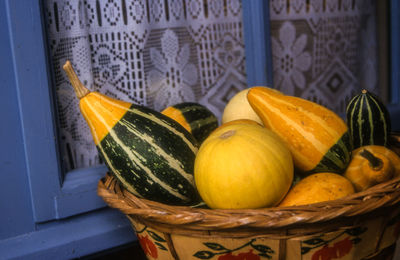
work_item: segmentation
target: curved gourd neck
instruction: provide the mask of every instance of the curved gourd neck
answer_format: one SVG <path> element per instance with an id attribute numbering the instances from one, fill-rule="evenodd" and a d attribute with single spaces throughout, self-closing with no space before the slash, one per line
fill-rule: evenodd
<path id="1" fill-rule="evenodd" d="M 111 130 L 130 108 L 132 104 L 128 102 L 117 100 L 95 91 L 92 92 L 85 87 L 81 82 L 72 67 L 71 63 L 68 60 L 63 67 L 68 76 L 78 98 L 81 112 L 90 128 L 95 143 L 97 146 L 105 136 L 109 134 Z"/>
<path id="2" fill-rule="evenodd" d="M 81 99 L 85 96 L 90 93 L 90 90 L 85 87 L 79 79 L 74 70 L 69 60 L 68 59 L 64 65 L 63 64 L 63 69 L 64 69 L 67 75 L 70 80 L 71 84 L 73 87 L 78 98 Z"/>
<path id="3" fill-rule="evenodd" d="M 383 166 L 383 163 L 381 159 L 375 156 L 369 151 L 367 149 L 363 149 L 360 153 L 361 156 L 368 160 L 369 163 L 371 168 L 372 169 L 376 171 L 381 170 Z"/>

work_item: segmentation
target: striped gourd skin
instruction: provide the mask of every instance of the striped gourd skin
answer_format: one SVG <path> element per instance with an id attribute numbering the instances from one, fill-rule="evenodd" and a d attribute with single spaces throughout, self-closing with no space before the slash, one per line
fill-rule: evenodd
<path id="1" fill-rule="evenodd" d="M 278 134 L 287 144 L 292 154 L 296 168 L 304 173 L 310 173 L 320 171 L 325 171 L 342 173 L 349 163 L 351 151 L 350 142 L 347 125 L 339 116 L 332 111 L 322 106 L 310 101 L 300 98 L 281 94 L 266 87 L 253 87 L 248 94 L 248 99 L 250 104 L 262 120 L 265 126 Z"/>
<path id="2" fill-rule="evenodd" d="M 362 146 L 369 145 L 379 145 L 388 146 L 388 139 L 391 127 L 390 117 L 385 105 L 380 101 L 378 97 L 371 93 L 363 89 L 362 93 L 353 97 L 348 104 L 346 109 L 347 123 L 349 127 L 350 133 L 352 140 L 354 150 L 355 149 Z"/>
<path id="3" fill-rule="evenodd" d="M 117 121 L 110 126 L 100 127 L 100 122 L 106 123 L 105 113 L 101 114 L 90 110 L 94 106 L 82 105 L 84 115 L 91 115 L 87 120 L 92 131 L 98 141 L 96 145 L 103 159 L 110 170 L 123 185 L 128 190 L 137 196 L 156 201 L 176 205 L 191 205 L 197 203 L 199 199 L 194 183 L 193 171 L 195 158 L 198 148 L 197 143 L 191 134 L 175 121 L 160 113 L 142 106 L 131 105 Z M 122 107 L 117 103 L 111 101 L 100 103 L 106 106 L 102 111 L 111 111 Z M 97 138 L 95 126 L 93 122 L 97 122 L 97 129 L 108 128 L 108 133 L 100 139 Z M 80 101 L 85 104 L 85 97 Z"/>
<path id="4" fill-rule="evenodd" d="M 199 143 L 203 142 L 208 136 L 212 131 L 218 127 L 218 118 L 208 109 L 204 106 L 200 104 L 192 102 L 184 102 L 171 106 L 160 112 L 175 120 L 187 129 L 195 138 Z"/>
<path id="5" fill-rule="evenodd" d="M 343 173 L 349 163 L 351 159 L 351 141 L 349 131 L 346 131 L 342 136 L 329 150 L 315 167 L 314 169 L 307 173 L 330 172 Z"/>

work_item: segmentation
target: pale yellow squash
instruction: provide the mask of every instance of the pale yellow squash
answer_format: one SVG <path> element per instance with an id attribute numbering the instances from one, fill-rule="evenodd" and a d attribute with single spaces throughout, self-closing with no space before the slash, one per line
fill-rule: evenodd
<path id="1" fill-rule="evenodd" d="M 260 125 L 251 123 L 238 123 L 227 125 L 214 131 L 202 144 L 196 156 L 194 173 L 196 186 L 204 202 L 211 208 L 235 209 L 269 207 L 278 204 L 288 191 L 293 179 L 293 164 L 290 152 L 283 142 L 276 134 Z"/>
<path id="2" fill-rule="evenodd" d="M 229 101 L 225 107 L 223 113 L 221 123 L 223 124 L 234 120 L 241 119 L 248 119 L 253 120 L 263 125 L 262 121 L 250 105 L 247 99 L 247 96 L 249 89 L 244 89 L 234 95 Z"/>

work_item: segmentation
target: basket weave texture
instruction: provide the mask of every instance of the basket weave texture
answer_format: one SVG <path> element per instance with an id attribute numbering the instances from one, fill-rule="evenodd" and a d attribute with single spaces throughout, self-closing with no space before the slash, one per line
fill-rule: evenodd
<path id="1" fill-rule="evenodd" d="M 400 177 L 338 200 L 324 202 L 301 206 L 285 207 L 276 207 L 261 209 L 231 210 L 196 208 L 181 206 L 172 206 L 139 198 L 123 188 L 111 174 L 107 174 L 98 184 L 98 195 L 111 207 L 118 209 L 128 217 L 138 237 L 142 247 L 149 259 L 292 259 L 391 259 L 400 230 Z"/>

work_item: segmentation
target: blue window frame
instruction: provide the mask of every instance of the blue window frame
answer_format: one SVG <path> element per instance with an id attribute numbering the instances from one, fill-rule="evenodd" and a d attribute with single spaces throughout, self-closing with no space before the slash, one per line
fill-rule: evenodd
<path id="1" fill-rule="evenodd" d="M 57 148 L 57 136 L 52 89 L 46 50 L 46 38 L 43 26 L 41 1 L 26 1 L 32 8 L 22 8 L 23 1 L 9 1 L 8 4 L 10 28 L 13 34 L 11 42 L 14 58 L 14 64 L 17 81 L 17 89 L 23 133 L 23 138 L 25 145 L 26 162 L 32 198 L 34 217 L 36 222 L 42 222 L 66 217 L 100 208 L 106 206 L 101 198 L 96 195 L 97 182 L 107 172 L 105 167 L 99 167 L 77 170 L 66 173 L 64 178 L 61 170 Z M 25 19 L 19 17 L 29 17 L 30 23 Z"/>
<path id="2" fill-rule="evenodd" d="M 391 0 L 390 3 L 390 34 L 391 44 L 390 49 L 391 65 L 391 79 L 390 77 L 391 83 L 391 104 L 398 104 L 400 101 L 400 41 L 400 2 L 396 0 Z"/>
<path id="3" fill-rule="evenodd" d="M 5 0 L 0 2 L 0 90 L 0 115 L 2 119 L 0 126 L 0 139 L 4 141 L 0 146 L 0 172 L 2 179 L 0 186 L 0 258 L 47 259 L 69 259 L 90 254 L 134 241 L 135 237 L 128 220 L 119 211 L 107 208 L 101 198 L 96 195 L 97 182 L 105 173 L 105 167 L 98 167 L 66 173 L 64 178 L 60 168 L 57 147 L 57 133 L 52 90 L 47 61 L 46 38 L 43 28 L 42 2 L 38 0 Z"/>
<path id="4" fill-rule="evenodd" d="M 242 1 L 243 15 L 243 22 L 245 43 L 247 82 L 249 86 L 272 86 L 273 79 L 272 72 L 273 72 L 271 55 L 271 50 L 269 20 L 269 1 L 257 0 L 250 1 Z"/>

